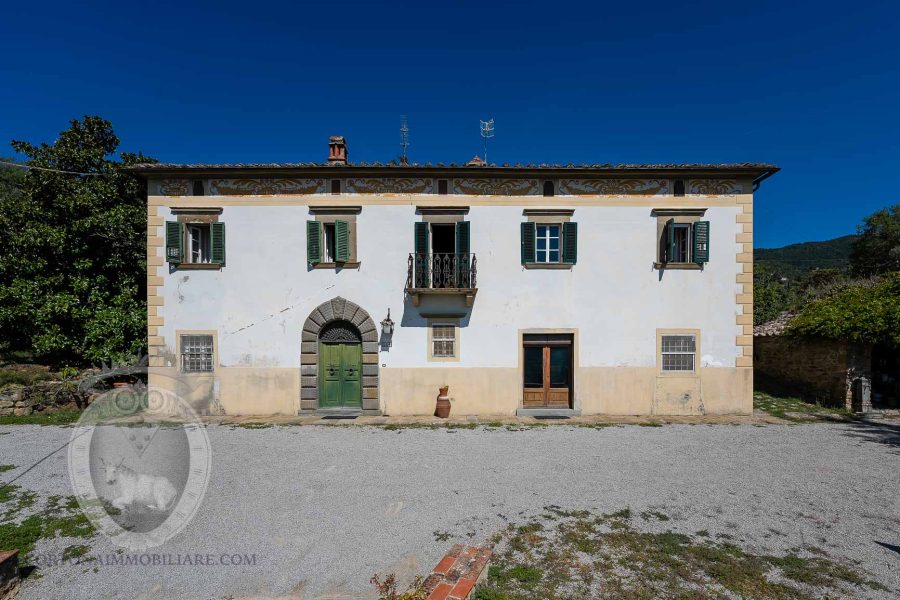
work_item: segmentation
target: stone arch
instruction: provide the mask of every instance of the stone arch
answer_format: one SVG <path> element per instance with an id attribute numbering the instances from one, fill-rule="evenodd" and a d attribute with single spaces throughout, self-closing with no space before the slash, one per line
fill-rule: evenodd
<path id="1" fill-rule="evenodd" d="M 301 341 L 301 389 L 300 408 L 301 412 L 312 412 L 319 408 L 318 366 L 319 336 L 325 326 L 335 321 L 347 321 L 358 329 L 362 342 L 363 363 L 362 392 L 362 408 L 365 413 L 376 414 L 380 413 L 379 392 L 378 334 L 375 323 L 368 313 L 356 304 L 341 297 L 336 297 L 321 304 L 310 313 L 303 326 Z"/>

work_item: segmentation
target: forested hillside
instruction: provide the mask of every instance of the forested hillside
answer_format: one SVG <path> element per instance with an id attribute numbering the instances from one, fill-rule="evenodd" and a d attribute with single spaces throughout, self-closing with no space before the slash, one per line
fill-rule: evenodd
<path id="1" fill-rule="evenodd" d="M 780 277 L 795 279 L 809 271 L 817 269 L 827 269 L 846 270 L 850 264 L 849 260 L 853 243 L 859 236 L 852 234 L 826 241 L 796 243 L 779 248 L 759 248 L 754 250 L 754 260 L 756 265 L 765 267 L 768 271 Z"/>

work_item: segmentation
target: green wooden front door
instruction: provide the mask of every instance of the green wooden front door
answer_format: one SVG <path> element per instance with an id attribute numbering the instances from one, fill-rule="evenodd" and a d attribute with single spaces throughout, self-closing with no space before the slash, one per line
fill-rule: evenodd
<path id="1" fill-rule="evenodd" d="M 361 343 L 321 343 L 319 355 L 320 363 L 320 408 L 361 408 L 361 378 L 362 362 Z"/>

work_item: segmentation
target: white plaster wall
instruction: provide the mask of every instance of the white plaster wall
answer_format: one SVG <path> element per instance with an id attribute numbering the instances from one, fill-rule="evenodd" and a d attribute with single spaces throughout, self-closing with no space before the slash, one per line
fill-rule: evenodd
<path id="1" fill-rule="evenodd" d="M 366 309 L 377 323 L 388 313 L 398 323 L 390 350 L 381 354 L 381 362 L 388 367 L 515 367 L 518 363 L 517 331 L 526 328 L 578 328 L 580 367 L 656 366 L 656 328 L 699 328 L 702 332 L 701 346 L 703 366 L 733 367 L 739 352 L 735 277 L 741 266 L 735 262 L 738 206 L 708 208 L 705 218 L 711 222 L 711 259 L 703 271 L 654 271 L 657 220 L 646 207 L 578 207 L 572 219 L 579 224 L 578 264 L 571 270 L 524 270 L 520 264 L 519 224 L 524 220 L 521 207 L 473 206 L 465 219 L 471 221 L 471 249 L 478 258 L 478 294 L 471 309 L 465 309 L 462 299 L 424 297 L 418 309 L 404 299 L 407 259 L 413 243 L 413 222 L 421 219 L 411 205 L 364 206 L 357 220 L 359 269 L 307 269 L 305 222 L 312 218 L 305 206 L 225 206 L 221 216 L 227 230 L 227 266 L 220 271 L 170 271 L 164 266 L 162 337 L 174 353 L 176 329 L 217 329 L 220 366 L 299 367 L 301 327 L 310 312 L 321 303 L 340 295 Z M 426 321 L 419 314 L 440 309 L 469 313 L 462 321 L 459 362 L 428 363 Z M 169 209 L 161 208 L 163 220 L 172 220 Z"/>

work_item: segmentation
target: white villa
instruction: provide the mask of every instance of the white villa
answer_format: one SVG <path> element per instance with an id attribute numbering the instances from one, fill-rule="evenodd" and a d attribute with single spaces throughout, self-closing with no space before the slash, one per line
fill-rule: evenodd
<path id="1" fill-rule="evenodd" d="M 766 164 L 688 165 L 487 165 L 477 158 L 464 165 L 352 164 L 343 137 L 332 137 L 327 163 L 203 165 L 147 164 L 132 168 L 148 182 L 148 330 L 151 384 L 178 390 L 201 412 L 216 414 L 303 414 L 307 413 L 425 415 L 433 413 L 439 388 L 448 385 L 453 415 L 576 414 L 658 415 L 745 414 L 752 412 L 752 239 L 754 190 L 779 168 Z"/>

